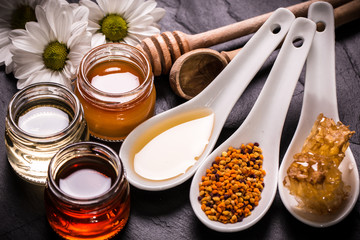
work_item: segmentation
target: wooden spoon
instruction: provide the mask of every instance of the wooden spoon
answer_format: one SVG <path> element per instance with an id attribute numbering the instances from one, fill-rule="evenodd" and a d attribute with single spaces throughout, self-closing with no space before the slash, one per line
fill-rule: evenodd
<path id="1" fill-rule="evenodd" d="M 207 48 L 199 48 L 186 53 L 177 59 L 173 65 L 170 72 L 169 79 L 171 87 L 176 94 L 181 97 L 188 100 L 192 98 L 202 91 L 206 87 L 207 87 L 235 56 L 241 49 L 237 49 L 229 52 L 223 51 L 220 53 L 214 50 Z M 359 18 L 360 6 L 360 1 L 352 1 L 334 9 L 334 13 L 335 25 L 336 27 L 352 21 Z M 318 29 L 323 27 L 318 25 Z"/>
<path id="2" fill-rule="evenodd" d="M 183 54 L 194 49 L 206 48 L 256 32 L 269 17 L 273 12 L 271 12 L 264 14 L 212 30 L 192 35 L 183 33 L 181 31 L 165 32 L 144 39 L 137 47 L 145 52 L 151 63 L 153 72 L 155 76 L 159 76 L 162 74 L 168 74 L 174 61 Z M 287 8 L 297 17 L 302 17 L 306 16 L 307 10 L 310 4 L 319 0 L 310 0 L 293 5 Z M 351 0 L 323 0 L 337 7 Z"/>

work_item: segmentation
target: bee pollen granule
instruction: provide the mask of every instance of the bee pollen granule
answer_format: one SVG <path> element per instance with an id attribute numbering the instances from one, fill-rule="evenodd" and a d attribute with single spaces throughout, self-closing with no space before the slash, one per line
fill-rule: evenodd
<path id="1" fill-rule="evenodd" d="M 227 151 L 222 152 L 221 156 L 216 157 L 210 168 L 206 170 L 206 174 L 199 184 L 199 195 L 198 199 L 201 204 L 201 208 L 210 220 L 218 221 L 224 223 L 234 223 L 242 221 L 246 217 L 250 215 L 252 210 L 257 206 L 261 198 L 261 193 L 264 187 L 264 177 L 266 173 L 262 168 L 263 162 L 263 158 L 262 151 L 258 143 L 249 143 L 246 145 L 243 143 L 239 149 L 229 147 Z"/>

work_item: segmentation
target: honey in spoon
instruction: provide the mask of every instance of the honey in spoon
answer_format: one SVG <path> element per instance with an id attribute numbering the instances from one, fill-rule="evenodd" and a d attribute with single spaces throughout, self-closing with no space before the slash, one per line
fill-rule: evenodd
<path id="1" fill-rule="evenodd" d="M 294 154 L 294 160 L 289 167 L 283 183 L 290 191 L 291 194 L 296 196 L 300 208 L 313 213 L 320 214 L 327 214 L 339 208 L 350 192 L 350 186 L 344 184 L 342 177 L 342 173 L 338 168 L 345 155 L 345 152 L 349 144 L 349 139 L 354 133 L 354 131 L 350 131 L 349 128 L 339 121 L 337 124 L 331 119 L 327 118 L 320 114 L 312 128 L 310 134 L 305 141 L 301 153 Z"/>

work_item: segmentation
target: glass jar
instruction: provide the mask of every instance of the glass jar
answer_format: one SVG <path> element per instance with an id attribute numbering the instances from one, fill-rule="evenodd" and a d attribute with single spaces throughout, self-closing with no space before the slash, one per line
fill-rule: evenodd
<path id="1" fill-rule="evenodd" d="M 45 183 L 49 163 L 51 159 L 59 149 L 71 143 L 81 141 L 88 140 L 89 136 L 87 124 L 83 115 L 82 107 L 78 99 L 72 92 L 62 85 L 54 83 L 36 83 L 21 90 L 15 94 L 9 104 L 5 124 L 5 142 L 8 160 L 10 164 L 17 174 L 24 179 L 32 183 L 44 185 Z"/>
<path id="2" fill-rule="evenodd" d="M 48 176 L 44 193 L 46 214 L 51 227 L 61 236 L 66 239 L 107 239 L 118 233 L 125 225 L 128 219 L 130 211 L 130 190 L 128 182 L 126 178 L 123 166 L 117 154 L 111 149 L 103 144 L 90 142 L 81 142 L 72 144 L 60 150 L 52 159 L 49 165 Z"/>
<path id="3" fill-rule="evenodd" d="M 152 71 L 150 63 L 146 55 L 136 48 L 126 44 L 120 43 L 108 43 L 97 47 L 89 51 L 83 58 L 80 64 L 75 88 L 75 92 L 83 106 L 86 120 L 88 122 L 90 134 L 96 138 L 107 141 L 121 141 L 138 125 L 147 119 L 153 116 L 156 97 Z M 137 79 L 138 83 L 134 85 L 133 78 Z"/>

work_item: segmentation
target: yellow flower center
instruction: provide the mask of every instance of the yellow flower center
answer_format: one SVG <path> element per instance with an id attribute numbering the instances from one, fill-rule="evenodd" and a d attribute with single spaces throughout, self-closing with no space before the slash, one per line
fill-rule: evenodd
<path id="1" fill-rule="evenodd" d="M 105 36 L 107 40 L 115 42 L 118 42 L 124 39 L 127 35 L 127 29 L 128 29 L 126 21 L 120 16 L 116 14 L 110 14 L 101 20 L 100 25 L 101 26 L 100 30 Z"/>
<path id="2" fill-rule="evenodd" d="M 45 66 L 49 69 L 56 71 L 61 71 L 64 67 L 66 63 L 67 58 L 69 51 L 66 45 L 57 41 L 56 41 L 49 43 L 47 47 L 45 49 L 43 55 L 43 59 Z"/>
<path id="3" fill-rule="evenodd" d="M 31 6 L 25 5 L 20 5 L 14 10 L 11 16 L 11 28 L 14 29 L 25 29 L 25 24 L 30 21 L 37 21 L 35 13 L 35 11 Z"/>

